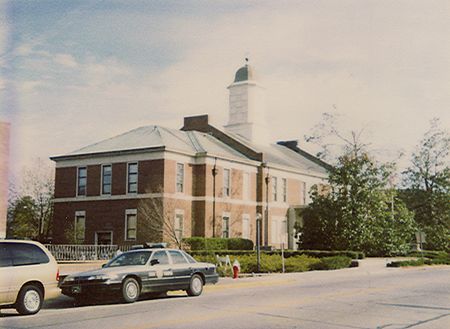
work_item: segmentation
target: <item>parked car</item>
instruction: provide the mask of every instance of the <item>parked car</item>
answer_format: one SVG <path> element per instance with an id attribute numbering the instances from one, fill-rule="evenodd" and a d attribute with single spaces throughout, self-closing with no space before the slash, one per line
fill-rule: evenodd
<path id="1" fill-rule="evenodd" d="M 159 248 L 155 249 L 143 248 L 122 253 L 111 260 L 100 269 L 92 271 L 78 273 L 67 276 L 60 285 L 63 294 L 74 298 L 80 301 L 107 295 L 121 297 L 124 302 L 130 303 L 135 302 L 142 293 L 162 293 L 172 290 L 185 290 L 189 296 L 200 296 L 205 284 L 214 284 L 218 282 L 218 275 L 214 264 L 198 262 L 186 252 L 180 250 Z"/>
<path id="2" fill-rule="evenodd" d="M 59 274 L 58 264 L 49 251 L 42 244 L 33 241 L 11 240 L 0 240 L 0 308 L 14 307 L 21 314 L 27 315 L 37 313 L 41 309 L 44 299 L 56 298 L 61 294 L 58 288 Z"/>

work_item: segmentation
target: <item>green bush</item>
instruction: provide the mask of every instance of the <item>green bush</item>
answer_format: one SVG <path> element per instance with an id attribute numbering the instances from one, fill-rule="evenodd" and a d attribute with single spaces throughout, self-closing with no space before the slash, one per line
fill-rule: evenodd
<path id="1" fill-rule="evenodd" d="M 213 238 L 193 237 L 183 239 L 183 243 L 186 245 L 188 250 L 194 251 L 198 251 L 202 250 L 207 251 L 214 251 L 237 250 L 253 250 L 253 243 L 250 239 L 236 238 Z"/>
<path id="2" fill-rule="evenodd" d="M 416 259 L 418 260 L 413 260 L 395 261 L 391 262 L 386 265 L 388 267 L 395 267 L 414 266 L 421 266 L 425 264 L 425 259 Z"/>
<path id="3" fill-rule="evenodd" d="M 332 270 L 337 269 L 346 268 L 350 267 L 352 260 L 350 257 L 344 256 L 334 256 L 332 257 L 325 257 L 320 259 L 320 261 L 315 264 L 313 264 L 312 269 L 315 270 Z"/>
<path id="4" fill-rule="evenodd" d="M 397 267 L 412 266 L 435 265 L 450 265 L 450 255 L 445 252 L 424 252 L 424 257 L 419 258 L 415 260 L 395 261 L 388 263 L 386 267 Z"/>
<path id="5" fill-rule="evenodd" d="M 227 238 L 228 245 L 228 249 L 231 250 L 253 250 L 254 247 L 253 242 L 252 240 L 240 238 L 229 238 L 228 240 Z"/>

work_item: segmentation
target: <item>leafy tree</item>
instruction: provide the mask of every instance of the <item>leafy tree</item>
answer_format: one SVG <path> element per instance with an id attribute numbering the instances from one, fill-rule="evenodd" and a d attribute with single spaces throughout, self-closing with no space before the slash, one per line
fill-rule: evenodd
<path id="1" fill-rule="evenodd" d="M 426 247 L 429 249 L 449 250 L 450 218 L 450 175 L 449 160 L 450 138 L 449 133 L 440 127 L 439 120 L 435 119 L 430 122 L 432 123 L 417 147 L 411 158 L 411 165 L 404 173 L 404 184 L 406 188 L 401 193 L 402 198 L 404 199 L 410 210 L 414 211 L 416 221 L 420 227 L 426 234 Z"/>
<path id="2" fill-rule="evenodd" d="M 324 193 L 316 187 L 311 191 L 312 203 L 304 213 L 304 225 L 302 231 L 302 247 L 310 249 L 346 249 L 363 251 L 372 255 L 381 255 L 403 253 L 407 251 L 415 230 L 415 225 L 411 214 L 397 197 L 394 190 L 388 188 L 388 181 L 394 170 L 394 164 L 379 164 L 372 158 L 367 150 L 367 145 L 360 142 L 361 133 L 351 132 L 350 137 L 346 138 L 333 127 L 329 129 L 337 139 L 343 142 L 341 155 L 337 157 L 336 163 L 331 170 L 328 177 L 329 189 Z"/>

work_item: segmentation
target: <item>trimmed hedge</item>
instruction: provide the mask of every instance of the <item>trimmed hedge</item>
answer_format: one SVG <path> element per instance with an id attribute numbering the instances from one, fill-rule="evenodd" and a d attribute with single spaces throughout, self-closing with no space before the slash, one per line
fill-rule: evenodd
<path id="1" fill-rule="evenodd" d="M 415 260 L 395 261 L 391 262 L 386 265 L 388 267 L 397 267 L 412 266 L 435 265 L 450 265 L 450 255 L 445 252 L 424 252 L 424 253 L 424 257 Z M 425 255 L 426 253 L 427 257 Z"/>
<path id="2" fill-rule="evenodd" d="M 285 250 L 284 253 L 285 258 L 294 257 L 304 255 L 317 258 L 329 257 L 340 256 L 344 256 L 348 257 L 352 259 L 362 259 L 366 256 L 362 252 L 346 251 L 327 251 L 305 250 Z M 217 254 L 234 256 L 245 255 L 254 255 L 257 253 L 253 250 L 191 250 L 190 252 L 193 256 L 197 255 L 202 256 L 202 255 Z M 281 251 L 276 250 L 274 251 L 261 251 L 261 255 L 281 255 Z"/>
<path id="3" fill-rule="evenodd" d="M 313 265 L 312 268 L 314 270 L 331 270 L 350 267 L 352 263 L 352 259 L 350 257 L 344 256 L 334 256 L 332 257 L 327 257 L 321 258 L 319 262 Z"/>
<path id="4" fill-rule="evenodd" d="M 252 241 L 248 239 L 238 238 L 212 238 L 194 237 L 183 239 L 183 243 L 192 251 L 207 250 L 221 251 L 236 250 L 253 250 L 254 246 Z"/>

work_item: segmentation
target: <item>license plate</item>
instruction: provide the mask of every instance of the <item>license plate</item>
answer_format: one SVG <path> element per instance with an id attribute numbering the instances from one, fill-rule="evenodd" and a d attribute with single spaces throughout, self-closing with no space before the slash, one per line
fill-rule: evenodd
<path id="1" fill-rule="evenodd" d="M 81 293 L 81 286 L 73 286 L 71 290 L 72 290 L 72 293 Z"/>

